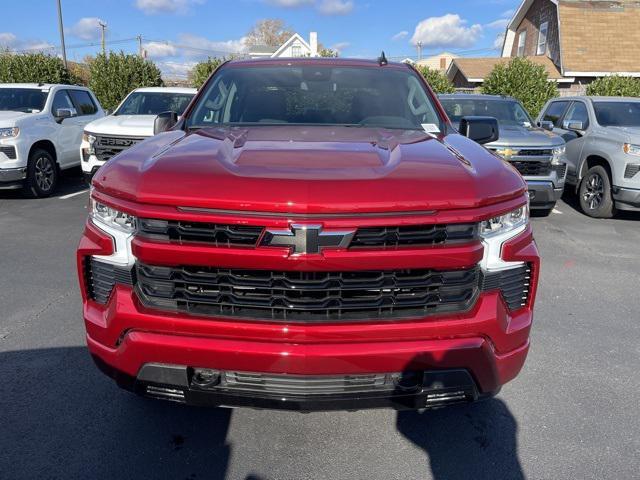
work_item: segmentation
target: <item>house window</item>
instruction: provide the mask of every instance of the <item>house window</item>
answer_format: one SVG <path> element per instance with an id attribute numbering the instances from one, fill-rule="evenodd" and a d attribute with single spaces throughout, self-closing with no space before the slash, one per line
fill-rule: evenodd
<path id="1" fill-rule="evenodd" d="M 542 55 L 546 54 L 547 46 L 548 22 L 543 22 L 540 26 L 538 41 L 537 50 L 537 55 Z"/>
<path id="2" fill-rule="evenodd" d="M 525 52 L 526 36 L 527 31 L 521 31 L 518 37 L 518 41 L 517 56 L 521 57 L 524 56 Z"/>
<path id="3" fill-rule="evenodd" d="M 300 45 L 295 45 L 293 46 L 292 47 L 292 57 L 301 57 L 302 55 L 302 50 Z"/>

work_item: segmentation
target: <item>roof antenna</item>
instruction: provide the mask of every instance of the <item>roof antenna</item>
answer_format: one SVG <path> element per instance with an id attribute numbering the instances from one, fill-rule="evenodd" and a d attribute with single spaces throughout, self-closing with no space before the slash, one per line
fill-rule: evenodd
<path id="1" fill-rule="evenodd" d="M 388 64 L 388 61 L 385 55 L 384 51 L 382 51 L 381 55 L 378 59 L 378 62 L 380 66 L 384 66 Z"/>

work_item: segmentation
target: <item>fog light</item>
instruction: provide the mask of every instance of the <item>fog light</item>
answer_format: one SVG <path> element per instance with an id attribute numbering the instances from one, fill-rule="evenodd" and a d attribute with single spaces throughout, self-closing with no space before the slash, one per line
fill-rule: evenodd
<path id="1" fill-rule="evenodd" d="M 220 382 L 220 372 L 216 370 L 208 369 L 202 369 L 198 368 L 194 369 L 194 373 L 192 377 L 192 384 L 197 387 L 205 389 L 210 388 L 217 386 Z"/>

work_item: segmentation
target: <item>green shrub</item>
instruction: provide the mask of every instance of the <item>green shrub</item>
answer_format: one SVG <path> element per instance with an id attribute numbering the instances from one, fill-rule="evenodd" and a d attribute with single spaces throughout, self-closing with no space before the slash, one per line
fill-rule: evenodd
<path id="1" fill-rule="evenodd" d="M 439 71 L 425 66 L 416 66 L 418 71 L 426 80 L 436 94 L 441 94 L 454 93 L 455 91 L 454 85 L 449 81 L 448 77 Z"/>
<path id="2" fill-rule="evenodd" d="M 497 64 L 492 71 L 485 79 L 482 88 L 482 93 L 489 94 L 510 96 L 520 100 L 530 114 L 535 117 L 549 99 L 558 96 L 558 89 L 555 82 L 549 81 L 547 72 L 542 65 L 538 65 L 525 58 L 516 57 L 506 64 Z"/>
<path id="3" fill-rule="evenodd" d="M 218 68 L 224 61 L 224 59 L 214 57 L 210 57 L 205 61 L 200 62 L 194 66 L 190 73 L 190 79 L 193 87 L 199 89 L 205 82 L 209 77 L 214 70 Z"/>
<path id="4" fill-rule="evenodd" d="M 60 58 L 40 53 L 14 54 L 5 51 L 0 53 L 0 83 L 55 83 L 68 84 L 77 83 L 78 79 L 67 70 Z"/>
<path id="5" fill-rule="evenodd" d="M 154 63 L 137 55 L 120 52 L 107 55 L 100 54 L 89 61 L 90 71 L 89 87 L 94 91 L 103 108 L 113 110 L 122 101 L 129 92 L 136 88 L 158 86 L 163 85 L 160 71 Z"/>
<path id="6" fill-rule="evenodd" d="M 613 76 L 604 77 L 594 80 L 587 88 L 587 95 L 594 96 L 617 96 L 640 97 L 640 79 L 632 77 L 626 77 L 615 75 Z"/>

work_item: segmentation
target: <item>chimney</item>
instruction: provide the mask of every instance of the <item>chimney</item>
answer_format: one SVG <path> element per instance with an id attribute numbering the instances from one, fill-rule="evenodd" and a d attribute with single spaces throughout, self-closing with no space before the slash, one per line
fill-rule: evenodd
<path id="1" fill-rule="evenodd" d="M 310 54 L 311 57 L 317 57 L 318 55 L 318 36 L 317 32 L 310 32 L 310 41 L 309 43 L 311 51 Z"/>

